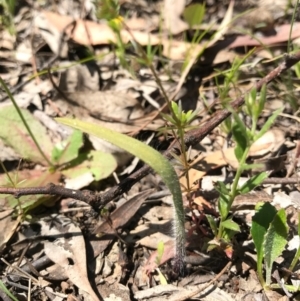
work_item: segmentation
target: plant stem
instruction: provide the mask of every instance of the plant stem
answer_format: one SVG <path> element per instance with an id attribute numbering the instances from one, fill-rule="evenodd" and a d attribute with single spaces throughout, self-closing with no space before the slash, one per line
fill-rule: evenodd
<path id="1" fill-rule="evenodd" d="M 218 236 L 219 240 L 222 237 L 224 228 L 222 226 L 222 222 L 226 220 L 230 210 L 233 202 L 235 198 L 238 194 L 238 183 L 243 171 L 244 171 L 244 165 L 246 161 L 250 148 L 250 146 L 247 146 L 245 150 L 241 159 L 239 163 L 239 166 L 236 172 L 236 173 L 231 189 L 230 195 L 227 206 L 227 212 L 226 216 L 221 217 L 221 222 L 219 227 Z"/>

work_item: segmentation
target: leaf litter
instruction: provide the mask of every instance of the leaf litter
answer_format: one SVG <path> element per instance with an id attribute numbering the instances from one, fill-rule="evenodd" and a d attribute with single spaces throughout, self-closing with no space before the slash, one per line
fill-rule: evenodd
<path id="1" fill-rule="evenodd" d="M 229 2 L 205 1 L 205 11 L 200 24 L 186 19 L 189 7 L 198 9 L 196 1 L 119 1 L 121 14 L 127 27 L 121 30 L 121 41 L 132 45 L 125 50 L 129 62 L 126 69 L 115 51 L 118 39 L 107 21 L 97 19 L 91 1 L 65 1 L 55 4 L 50 1 L 34 6 L 19 4 L 15 16 L 16 37 L 8 33 L 8 28 L 3 27 L 0 54 L 3 63 L 0 74 L 23 107 L 22 111 L 41 146 L 50 159 L 56 146 L 56 166 L 53 170 L 36 149 L 11 105 L 0 108 L 0 141 L 14 150 L 13 156 L 4 152 L 1 157 L 7 169 L 15 172 L 19 157 L 25 159 L 20 166 L 17 187 L 43 186 L 51 182 L 72 188 L 105 191 L 114 186 L 116 181 L 130 176 L 122 173 L 132 158 L 119 149 L 88 136 L 75 139 L 56 127 L 38 121 L 36 111 L 51 117 L 67 114 L 103 125 L 124 133 L 137 133 L 138 140 L 147 141 L 149 132 L 157 131 L 164 123 L 160 117 L 154 117 L 164 104 L 164 98 L 148 67 L 141 64 L 136 57 L 134 40 L 154 53 L 153 65 L 162 85 L 171 97 L 176 90 L 180 94 L 184 110 L 198 108 L 200 118 L 193 126 L 202 126 L 219 107 L 219 88 L 235 58 L 241 58 L 254 46 L 258 47 L 239 70 L 240 76 L 228 93 L 233 98 L 248 90 L 258 78 L 272 70 L 275 58 L 284 54 L 290 34 L 293 8 L 287 1 L 269 1 Z M 238 165 L 230 138 L 221 127 L 216 128 L 191 151 L 189 175 L 191 188 L 195 196 L 191 208 L 185 197 L 187 242 L 187 275 L 180 279 L 172 273 L 173 244 L 169 202 L 166 196 L 152 199 L 149 190 L 163 191 L 164 187 L 157 176 L 149 174 L 124 195 L 127 202 L 112 200 L 107 209 L 100 214 L 102 221 L 95 221 L 93 209 L 69 199 L 65 216 L 58 214 L 64 200 L 37 195 L 20 197 L 22 213 L 15 198 L 3 196 L 1 202 L 1 254 L 11 264 L 25 266 L 29 261 L 39 276 L 48 281 L 46 286 L 35 284 L 28 293 L 28 283 L 20 288 L 9 280 L 13 275 L 10 268 L 1 267 L 1 281 L 19 297 L 23 292 L 35 300 L 67 297 L 82 300 L 97 300 L 101 297 L 105 300 L 188 300 L 198 290 L 200 300 L 265 300 L 285 300 L 284 291 L 263 291 L 256 275 L 254 251 L 249 235 L 249 227 L 256 203 L 262 201 L 274 205 L 280 213 L 287 212 L 290 235 L 297 238 L 299 204 L 297 202 L 298 155 L 293 151 L 297 148 L 299 127 L 298 121 L 282 116 L 273 127 L 251 149 L 248 160 L 280 180 L 284 179 L 286 172 L 297 184 L 283 185 L 279 183 L 263 184 L 257 189 L 235 199 L 232 209 L 235 220 L 242 228 L 233 247 L 235 257 L 230 270 L 205 292 L 205 285 L 211 281 L 210 274 L 217 275 L 228 261 L 224 253 L 206 252 L 205 247 L 212 234 L 203 213 L 218 217 L 216 201 L 218 196 L 213 186 L 217 180 L 225 182 L 233 176 Z M 273 110 L 283 106 L 285 115 L 297 115 L 298 81 L 296 64 L 291 75 L 294 90 L 286 91 L 281 82 L 269 87 L 266 108 L 259 121 L 261 127 Z M 282 270 L 287 267 L 297 247 L 297 243 L 276 258 L 274 269 L 286 278 Z M 299 19 L 292 24 L 291 38 L 297 48 L 299 34 Z M 39 267 L 37 261 L 45 255 L 55 263 L 51 268 Z M 153 147 L 164 150 L 169 142 L 158 138 L 150 142 Z M 59 274 L 68 281 L 59 280 L 60 288 L 54 285 L 53 277 Z M 254 168 L 241 179 L 241 185 L 258 170 Z M 207 31 L 196 43 L 193 39 L 199 31 Z M 46 71 L 50 64 L 50 73 L 59 90 L 54 87 Z M 159 256 L 158 244 L 164 242 L 163 257 Z M 187 186 L 186 178 L 182 176 L 183 195 Z M 93 234 L 94 229 L 106 235 L 99 237 Z M 20 278 L 13 278 L 15 284 L 25 283 Z M 8 185 L 3 175 L 0 186 Z M 168 285 L 162 285 L 162 275 L 167 280 Z M 21 240 L 25 250 L 16 247 Z M 184 280 L 190 278 L 194 280 L 184 284 Z M 188 63 L 187 74 L 182 71 Z M 298 300 L 295 292 L 291 299 Z M 7 98 L 1 90 L 1 98 Z M 176 286 L 177 280 L 184 285 Z"/>

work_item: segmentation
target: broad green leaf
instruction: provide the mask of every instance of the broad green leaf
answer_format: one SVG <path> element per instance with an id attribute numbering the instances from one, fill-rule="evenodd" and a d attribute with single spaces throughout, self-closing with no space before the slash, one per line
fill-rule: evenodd
<path id="1" fill-rule="evenodd" d="M 201 4 L 193 4 L 187 7 L 186 7 L 183 13 L 184 20 L 188 23 L 190 27 L 193 27 L 195 25 L 201 25 L 205 11 L 205 5 Z"/>
<path id="2" fill-rule="evenodd" d="M 174 207 L 175 211 L 174 222 L 175 229 L 174 230 L 176 242 L 176 256 L 178 260 L 178 266 L 180 270 L 182 270 L 185 253 L 185 239 L 184 216 L 184 211 L 181 190 L 177 175 L 173 167 L 167 159 L 163 157 L 160 153 L 149 146 L 133 138 L 100 126 L 74 119 L 64 118 L 57 118 L 57 121 L 61 123 L 72 127 L 107 141 L 127 151 L 140 159 L 150 166 L 153 170 L 157 172 L 170 190 L 173 196 Z"/>
<path id="3" fill-rule="evenodd" d="M 225 194 L 220 194 L 220 196 L 218 202 L 218 208 L 222 219 L 224 220 L 227 216 L 229 212 L 230 208 L 229 206 L 230 206 L 229 202 L 230 200 L 230 196 Z"/>
<path id="4" fill-rule="evenodd" d="M 235 148 L 234 147 L 234 152 L 236 159 L 237 157 L 238 162 L 240 162 L 243 156 L 245 149 L 242 148 L 240 144 L 237 144 Z"/>
<path id="5" fill-rule="evenodd" d="M 98 151 L 92 151 L 87 154 L 81 154 L 74 160 L 69 164 L 67 168 L 62 171 L 64 175 L 70 178 L 75 178 L 88 172 L 90 172 L 93 174 L 96 181 L 106 178 L 112 174 L 117 167 L 117 163 L 115 158 L 111 154 Z"/>
<path id="6" fill-rule="evenodd" d="M 274 217 L 266 234 L 264 241 L 265 258 L 266 274 L 266 284 L 269 286 L 271 282 L 271 276 L 272 266 L 277 257 L 280 256 L 284 249 L 287 242 L 288 227 L 287 224 L 286 214 L 284 209 L 280 209 Z"/>
<path id="7" fill-rule="evenodd" d="M 77 130 L 72 133 L 72 134 L 68 139 L 55 145 L 55 146 L 52 151 L 52 158 L 53 162 L 57 162 L 56 163 L 61 165 L 69 162 L 77 158 L 80 149 L 83 145 L 83 133 Z"/>
<path id="8" fill-rule="evenodd" d="M 252 219 L 251 233 L 255 246 L 257 253 L 257 257 L 258 262 L 262 262 L 264 251 L 263 247 L 264 237 L 269 227 L 269 226 L 277 212 L 275 207 L 269 203 L 267 202 L 262 205 L 255 214 Z"/>
<path id="9" fill-rule="evenodd" d="M 240 193 L 243 194 L 247 193 L 253 190 L 256 186 L 260 185 L 263 181 L 265 179 L 269 176 L 268 175 L 266 172 L 263 172 L 256 175 L 255 175 L 246 181 L 239 190 Z"/>
<path id="10" fill-rule="evenodd" d="M 228 109 L 232 114 L 235 122 L 232 129 L 233 135 L 234 140 L 238 143 L 244 148 L 246 148 L 247 145 L 249 140 L 248 137 L 248 132 L 243 120 L 240 117 L 237 112 L 230 107 L 228 107 Z"/>
<path id="11" fill-rule="evenodd" d="M 240 161 L 244 153 L 248 143 L 246 130 L 244 125 L 242 126 L 239 125 L 241 124 L 235 123 L 232 128 L 233 137 L 236 143 L 236 146 L 234 151 L 235 153 L 235 155 L 238 161 Z"/>
<path id="12" fill-rule="evenodd" d="M 48 164 L 40 153 L 38 149 L 29 134 L 18 114 L 16 110 L 13 106 L 8 106 L 0 109 L 0 119 L 1 123 L 0 132 L 0 139 L 2 139 L 5 144 L 11 147 L 23 158 L 31 161 L 40 163 L 44 165 L 48 165 Z M 53 146 L 51 141 L 44 126 L 26 110 L 20 109 L 31 130 L 34 134 L 37 141 L 48 158 L 50 158 Z"/>
<path id="13" fill-rule="evenodd" d="M 240 228 L 239 225 L 232 220 L 230 219 L 228 219 L 224 221 L 221 224 L 221 226 L 227 229 L 232 230 L 238 232 L 240 232 Z"/>

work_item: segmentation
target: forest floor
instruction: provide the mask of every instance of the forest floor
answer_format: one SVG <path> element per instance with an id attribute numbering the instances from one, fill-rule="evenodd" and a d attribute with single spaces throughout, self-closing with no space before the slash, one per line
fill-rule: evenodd
<path id="1" fill-rule="evenodd" d="M 15 1 L 1 1 L 0 32 L 0 162 L 0 230 L 0 300 L 148 300 L 216 300 L 220 301 L 241 300 L 300 300 L 299 248 L 300 168 L 299 111 L 300 61 L 300 16 L 297 1 L 279 0 L 240 1 L 192 0 L 109 0 Z M 173 197 L 160 175 L 146 166 L 141 159 L 114 145 L 61 124 L 54 118 L 66 116 L 95 124 L 135 138 L 162 153 L 175 169 L 181 187 L 186 235 L 184 269 L 179 271 L 176 267 L 175 227 Z M 178 104 L 184 112 L 196 112 L 192 121 L 184 127 L 181 141 L 178 125 L 172 124 L 171 101 Z M 263 129 L 264 133 L 259 139 L 252 138 Z M 260 112 L 255 120 L 255 109 Z"/>

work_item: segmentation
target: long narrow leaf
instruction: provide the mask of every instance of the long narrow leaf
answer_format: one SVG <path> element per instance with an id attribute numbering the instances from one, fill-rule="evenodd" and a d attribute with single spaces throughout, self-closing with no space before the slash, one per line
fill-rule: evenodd
<path id="1" fill-rule="evenodd" d="M 183 262 L 185 254 L 185 240 L 184 217 L 184 211 L 180 186 L 177 175 L 173 167 L 167 159 L 163 157 L 160 153 L 149 146 L 135 139 L 115 131 L 90 123 L 81 121 L 76 119 L 62 118 L 57 118 L 56 120 L 61 123 L 95 136 L 119 147 L 139 158 L 151 167 L 156 172 L 160 175 L 162 179 L 170 190 L 173 196 L 174 207 L 175 211 L 175 230 L 174 228 L 176 244 L 176 258 L 178 265 L 179 270 L 183 270 Z"/>

